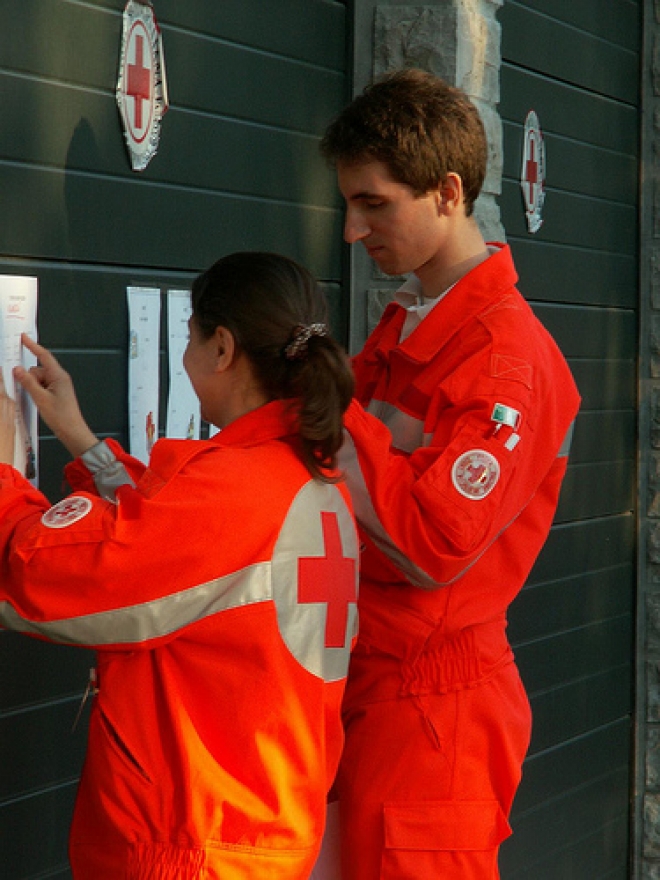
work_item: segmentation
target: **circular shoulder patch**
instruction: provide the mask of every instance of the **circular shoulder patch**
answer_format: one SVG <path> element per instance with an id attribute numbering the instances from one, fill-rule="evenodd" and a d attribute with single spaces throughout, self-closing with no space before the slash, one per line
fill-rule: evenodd
<path id="1" fill-rule="evenodd" d="M 43 525 L 49 528 L 58 529 L 67 527 L 75 523 L 85 517 L 92 509 L 92 504 L 91 500 L 85 497 L 77 496 L 72 496 L 61 501 L 48 510 L 42 517 L 41 521 Z"/>
<path id="2" fill-rule="evenodd" d="M 462 454 L 455 462 L 452 469 L 452 482 L 459 493 L 465 497 L 474 500 L 480 500 L 486 497 L 493 489 L 499 480 L 500 472 L 500 466 L 495 456 L 485 450 L 474 449 Z"/>

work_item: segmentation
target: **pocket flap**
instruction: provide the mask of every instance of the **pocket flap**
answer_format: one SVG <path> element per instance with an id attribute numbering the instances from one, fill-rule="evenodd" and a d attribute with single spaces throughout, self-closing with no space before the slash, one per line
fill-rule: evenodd
<path id="1" fill-rule="evenodd" d="M 437 851 L 485 850 L 495 848 L 511 834 L 511 828 L 498 801 L 428 801 L 430 802 L 392 803 L 384 805 L 385 825 L 385 848 L 404 850 Z"/>

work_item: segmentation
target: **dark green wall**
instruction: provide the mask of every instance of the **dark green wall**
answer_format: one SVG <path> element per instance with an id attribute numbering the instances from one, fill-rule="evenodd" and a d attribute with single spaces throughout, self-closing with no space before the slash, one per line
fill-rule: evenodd
<path id="1" fill-rule="evenodd" d="M 335 332 L 345 335 L 347 306 L 342 294 L 341 208 L 333 176 L 318 156 L 319 135 L 347 98 L 346 5 L 335 0 L 156 0 L 154 5 L 163 34 L 171 107 L 164 119 L 159 151 L 144 173 L 131 172 L 115 99 L 124 0 L 0 0 L 0 272 L 39 276 L 39 331 L 42 342 L 53 349 L 74 376 L 85 415 L 98 434 L 127 439 L 127 284 L 185 287 L 194 275 L 226 252 L 247 249 L 277 250 L 304 262 L 322 281 L 330 299 Z M 0 633 L 0 878 L 66 878 L 66 836 L 84 745 L 84 728 L 70 732 L 94 655 Z M 41 436 L 41 486 L 53 501 L 62 495 L 61 467 L 67 458 L 51 437 Z"/>
<path id="2" fill-rule="evenodd" d="M 505 169 L 501 203 L 503 220 L 521 276 L 520 287 L 562 347 L 572 367 L 583 398 L 567 475 L 553 532 L 526 588 L 511 608 L 510 633 L 534 710 L 534 734 L 513 818 L 514 836 L 502 852 L 502 871 L 504 880 L 623 880 L 628 877 L 628 837 L 631 780 L 636 534 L 637 321 L 638 317 L 639 54 L 641 47 L 641 5 L 633 0 L 506 0 L 500 14 L 503 58 L 500 111 L 504 124 Z M 522 127 L 528 110 L 536 110 L 545 136 L 547 167 L 544 225 L 536 236 L 527 234 L 519 182 L 522 156 Z"/>

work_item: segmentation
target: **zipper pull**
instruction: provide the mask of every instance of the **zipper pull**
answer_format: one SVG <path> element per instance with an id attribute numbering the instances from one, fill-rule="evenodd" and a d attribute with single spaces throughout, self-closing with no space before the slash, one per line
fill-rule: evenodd
<path id="1" fill-rule="evenodd" d="M 83 695 L 72 727 L 71 732 L 75 732 L 79 722 L 85 705 L 90 696 L 95 696 L 98 694 L 97 679 L 97 671 L 95 667 L 91 667 L 89 673 L 89 677 L 86 688 Z"/>

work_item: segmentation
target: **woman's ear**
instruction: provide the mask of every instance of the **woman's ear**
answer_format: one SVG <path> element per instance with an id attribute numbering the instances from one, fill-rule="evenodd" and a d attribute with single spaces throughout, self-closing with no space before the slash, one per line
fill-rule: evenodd
<path id="1" fill-rule="evenodd" d="M 233 364 L 237 353 L 237 348 L 235 339 L 231 331 L 224 327 L 217 326 L 213 337 L 215 348 L 216 365 L 215 368 L 217 372 L 223 372 Z"/>

